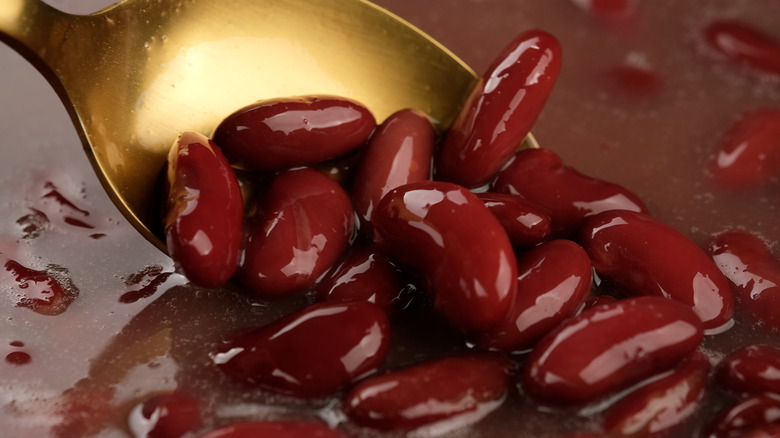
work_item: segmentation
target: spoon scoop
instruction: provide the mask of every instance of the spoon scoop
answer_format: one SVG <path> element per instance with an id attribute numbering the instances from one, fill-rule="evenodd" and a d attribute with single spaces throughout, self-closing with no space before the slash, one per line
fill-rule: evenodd
<path id="1" fill-rule="evenodd" d="M 193 130 L 209 135 L 221 120 L 236 109 L 260 99 L 307 94 L 332 94 L 352 98 L 365 104 L 380 122 L 396 110 L 412 106 L 428 113 L 440 131 L 449 127 L 477 79 L 477 75 L 445 48 L 403 20 L 364 0 L 235 0 L 228 2 L 196 0 L 125 0 L 91 15 L 71 15 L 55 9 L 38 0 L 2 0 L 0 7 L 0 39 L 22 54 L 46 76 L 63 100 L 81 138 L 87 154 L 107 193 L 130 223 L 157 247 L 166 252 L 159 216 L 159 176 L 166 163 L 167 152 L 180 131 Z"/>

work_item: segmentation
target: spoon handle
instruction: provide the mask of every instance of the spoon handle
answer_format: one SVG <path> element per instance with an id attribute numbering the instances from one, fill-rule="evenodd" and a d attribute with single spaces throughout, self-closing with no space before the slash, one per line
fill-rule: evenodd
<path id="1" fill-rule="evenodd" d="M 59 11 L 40 0 L 1 0 L 0 5 L 0 40 L 6 43 L 38 67 L 41 62 L 51 68 L 62 55 L 60 48 L 70 26 L 80 17 Z"/>

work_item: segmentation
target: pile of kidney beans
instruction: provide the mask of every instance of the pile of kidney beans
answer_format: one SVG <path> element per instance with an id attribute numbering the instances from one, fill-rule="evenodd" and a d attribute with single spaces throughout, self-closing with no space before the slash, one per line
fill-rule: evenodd
<path id="1" fill-rule="evenodd" d="M 518 149 L 542 109 L 561 67 L 561 49 L 555 37 L 534 29 L 518 36 L 497 58 L 473 90 L 452 128 L 440 139 L 427 115 L 413 109 L 399 110 L 378 126 L 369 110 L 356 101 L 332 96 L 302 96 L 261 101 L 235 111 L 217 127 L 212 138 L 186 131 L 177 140 L 169 155 L 166 243 L 179 271 L 196 284 L 211 288 L 233 280 L 262 301 L 310 293 L 313 304 L 270 324 L 233 334 L 209 354 L 216 369 L 247 388 L 303 399 L 338 397 L 345 420 L 359 429 L 399 432 L 432 431 L 448 421 L 463 425 L 479 421 L 502 403 L 511 391 L 520 391 L 544 409 L 599 405 L 604 411 L 599 436 L 659 436 L 670 433 L 693 418 L 711 382 L 742 400 L 709 422 L 702 434 L 709 437 L 780 437 L 780 349 L 751 344 L 715 364 L 699 350 L 705 336 L 715 336 L 733 326 L 735 306 L 764 330 L 780 329 L 780 266 L 762 240 L 743 231 L 724 232 L 705 251 L 673 228 L 653 218 L 641 200 L 623 187 L 581 174 L 548 149 Z M 389 370 L 383 367 L 390 346 L 390 327 L 409 295 L 431 307 L 471 346 L 468 353 Z M 345 437 L 347 432 L 314 422 L 261 421 L 239 423 L 209 432 L 203 437 Z M 176 394 L 149 400 L 143 414 L 156 419 L 155 436 L 179 436 L 200 426 L 194 405 Z M 777 112 L 763 112 L 742 123 L 722 154 L 748 143 L 755 158 L 768 146 L 766 118 L 777 118 Z M 762 175 L 750 165 L 772 166 L 771 160 L 738 161 L 719 167 L 727 184 L 749 184 Z M 714 24 L 708 33 L 756 39 L 727 23 Z"/>

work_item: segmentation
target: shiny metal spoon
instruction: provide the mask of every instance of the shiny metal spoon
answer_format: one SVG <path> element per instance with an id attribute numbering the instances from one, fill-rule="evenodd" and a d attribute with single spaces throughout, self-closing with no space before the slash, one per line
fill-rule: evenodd
<path id="1" fill-rule="evenodd" d="M 263 98 L 317 93 L 342 95 L 365 103 L 380 121 L 399 108 L 414 107 L 428 112 L 442 131 L 451 124 L 478 76 L 451 52 L 403 20 L 364 0 L 125 0 L 90 16 L 64 14 L 38 0 L 1 0 L 0 5 L 0 38 L 33 63 L 57 90 L 69 112 L 95 170 L 110 197 L 125 216 L 148 240 L 165 252 L 160 232 L 159 176 L 165 165 L 167 152 L 180 131 L 195 130 L 209 135 L 222 118 L 240 107 Z"/>

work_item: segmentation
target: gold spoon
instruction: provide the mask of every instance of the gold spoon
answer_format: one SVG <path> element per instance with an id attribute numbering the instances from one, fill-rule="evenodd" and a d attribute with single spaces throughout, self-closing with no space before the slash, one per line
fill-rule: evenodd
<path id="1" fill-rule="evenodd" d="M 445 48 L 403 20 L 364 0 L 125 0 L 96 13 L 84 16 L 67 14 L 36 0 L 1 0 L 0 5 L 0 38 L 24 56 L 44 74 L 63 100 L 81 138 L 87 154 L 107 193 L 131 224 L 159 249 L 166 251 L 160 228 L 158 178 L 165 165 L 167 152 L 180 130 L 194 130 L 209 135 L 220 120 L 236 109 L 260 99 L 305 94 L 333 94 L 349 97 L 366 104 L 380 121 L 399 108 L 414 107 L 428 112 L 440 130 L 448 128 L 477 79 L 477 74 Z M 530 135 L 526 142 L 533 145 Z"/>

